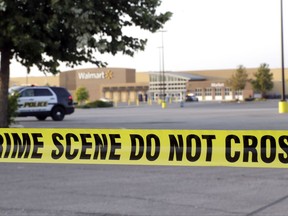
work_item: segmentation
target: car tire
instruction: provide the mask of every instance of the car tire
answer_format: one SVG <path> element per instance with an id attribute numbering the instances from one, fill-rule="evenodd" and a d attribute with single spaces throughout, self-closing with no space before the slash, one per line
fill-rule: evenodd
<path id="1" fill-rule="evenodd" d="M 51 116 L 54 121 L 62 121 L 64 119 L 65 115 L 65 110 L 61 107 L 54 107 L 51 113 Z"/>
<path id="2" fill-rule="evenodd" d="M 42 121 L 46 120 L 47 116 L 43 115 L 40 115 L 38 116 L 35 117 L 40 121 Z"/>

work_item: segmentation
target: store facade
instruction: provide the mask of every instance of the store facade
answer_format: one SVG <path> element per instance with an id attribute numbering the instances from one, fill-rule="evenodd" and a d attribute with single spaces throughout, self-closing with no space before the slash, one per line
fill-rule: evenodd
<path id="1" fill-rule="evenodd" d="M 170 72 L 138 72 L 134 69 L 124 68 L 87 68 L 85 69 L 78 69 L 62 72 L 58 75 L 52 76 L 30 77 L 31 76 L 21 77 L 12 77 L 10 80 L 10 86 L 21 85 L 40 85 L 61 86 L 67 88 L 74 96 L 78 88 L 83 87 L 87 89 L 89 93 L 89 101 L 94 101 L 102 98 L 106 98 L 118 102 L 126 102 L 130 103 L 142 101 L 144 102 L 151 101 L 156 102 L 160 100 L 179 101 L 184 100 L 186 95 L 191 94 L 196 96 L 201 101 L 226 101 L 238 99 L 243 100 L 247 98 L 254 97 L 254 93 L 251 84 L 247 82 L 245 89 L 240 91 L 233 91 L 227 84 L 227 80 L 234 74 L 236 70 L 216 70 L 194 71 Z M 281 70 L 272 68 L 274 88 L 268 94 L 279 96 L 281 91 Z M 257 69 L 247 69 L 250 80 Z"/>
<path id="2" fill-rule="evenodd" d="M 254 97 L 254 93 L 250 82 L 246 83 L 245 89 L 236 91 L 233 91 L 230 86 L 227 86 L 227 84 L 225 80 L 221 80 L 223 81 L 200 81 L 202 82 L 195 81 L 191 81 L 187 82 L 187 94 L 191 94 L 196 95 L 200 102 L 201 101 L 229 101 L 238 99 L 239 100 L 243 100 L 245 99 Z"/>
<path id="3" fill-rule="evenodd" d="M 163 73 L 159 72 L 150 72 L 149 75 L 149 89 L 148 93 L 149 97 L 152 101 L 164 100 L 180 101 L 184 99 L 187 93 L 187 83 L 190 81 L 202 81 L 206 80 L 205 77 L 199 76 L 194 76 L 196 75 L 186 73 L 168 72 Z"/>
<path id="4" fill-rule="evenodd" d="M 120 96 L 121 91 L 129 91 L 133 93 L 139 91 L 135 83 L 135 76 L 136 72 L 135 69 L 117 68 L 89 68 L 85 69 L 73 70 L 60 73 L 59 85 L 64 87 L 68 89 L 71 93 L 75 94 L 78 88 L 84 87 L 88 90 L 89 94 L 89 100 L 92 101 L 102 98 L 107 98 L 116 101 L 122 100 Z M 107 85 L 109 87 L 107 90 Z M 125 98 L 125 96 L 122 97 Z"/>

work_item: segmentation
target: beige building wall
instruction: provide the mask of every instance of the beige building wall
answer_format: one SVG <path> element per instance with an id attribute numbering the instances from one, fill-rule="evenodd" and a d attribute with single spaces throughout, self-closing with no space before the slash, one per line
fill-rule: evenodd
<path id="1" fill-rule="evenodd" d="M 103 97 L 107 97 L 108 93 L 103 92 L 102 87 L 104 85 L 109 85 L 111 86 L 120 85 L 131 83 L 135 83 L 135 69 L 117 68 L 88 68 L 86 69 L 79 69 L 63 72 L 60 75 L 60 85 L 67 88 L 75 97 L 75 93 L 77 88 L 84 87 L 88 90 L 89 94 L 89 100 L 94 101 Z M 121 100 L 121 96 L 120 92 L 113 92 L 113 97 L 117 98 L 117 100 Z"/>
<path id="2" fill-rule="evenodd" d="M 213 82 L 217 81 L 226 80 L 230 78 L 236 71 L 236 69 L 225 69 L 221 70 L 216 70 L 186 71 L 181 71 L 185 73 L 190 73 L 196 75 L 204 76 L 208 81 L 213 81 Z M 282 94 L 282 70 L 278 68 L 274 69 L 270 69 L 270 70 L 273 75 L 273 81 L 274 85 L 273 89 L 268 93 L 271 95 L 278 95 Z M 257 72 L 258 68 L 249 68 L 247 70 L 249 80 L 254 78 L 254 74 Z M 287 84 L 288 76 L 288 69 L 285 69 L 285 74 L 284 72 L 285 80 L 285 92 L 288 96 L 288 82 Z M 249 88 L 252 88 L 251 83 L 247 85 L 251 87 Z"/>
<path id="3" fill-rule="evenodd" d="M 140 82 L 141 83 L 145 82 L 149 83 L 149 72 L 136 72 L 136 83 Z"/>
<path id="4" fill-rule="evenodd" d="M 235 73 L 237 69 L 223 69 L 221 70 L 207 70 L 189 71 L 180 71 L 183 73 L 189 73 L 195 75 L 203 76 L 204 77 L 208 80 L 225 80 L 231 78 L 231 76 Z M 247 69 L 248 76 L 250 76 L 247 78 L 252 78 L 254 73 L 257 72 L 257 68 L 250 68 L 252 69 Z"/>
<path id="5" fill-rule="evenodd" d="M 229 86 L 226 85 L 226 80 L 216 80 L 218 81 L 212 80 L 214 81 L 208 80 L 210 81 L 193 81 L 187 82 L 187 94 L 191 93 L 195 94 L 198 98 L 200 100 L 218 100 L 220 101 L 227 100 L 242 99 L 240 100 L 247 99 L 253 97 L 253 90 L 250 82 L 247 82 L 244 90 L 242 91 L 241 98 L 234 92 L 232 90 Z M 207 95 L 207 89 L 209 89 L 208 93 Z"/>
<path id="6" fill-rule="evenodd" d="M 76 82 L 76 71 L 72 70 L 72 71 L 61 72 L 60 75 L 60 86 L 64 86 L 68 89 L 72 91 L 75 91 L 73 90 L 77 89 Z"/>
<path id="7" fill-rule="evenodd" d="M 271 89 L 270 94 L 273 94 L 278 95 L 278 94 L 282 95 L 282 70 L 280 69 L 273 69 L 271 70 L 273 73 L 273 78 L 274 86 L 272 90 Z M 287 84 L 288 76 L 288 69 L 286 69 L 284 70 L 285 84 L 285 94 L 288 95 L 288 82 Z"/>
<path id="8" fill-rule="evenodd" d="M 135 83 L 136 81 L 136 73 L 135 69 L 126 69 L 126 82 L 129 83 Z"/>
<path id="9" fill-rule="evenodd" d="M 54 75 L 56 76 L 40 76 L 34 77 L 36 76 L 17 77 L 11 77 L 10 80 L 9 86 L 17 86 L 32 85 L 41 86 L 45 85 L 54 86 L 59 86 L 59 75 Z"/>
<path id="10" fill-rule="evenodd" d="M 109 99 L 115 102 L 129 102 L 136 103 L 139 95 L 141 94 L 143 98 L 147 92 L 149 88 L 148 83 L 142 83 L 138 82 L 140 83 L 120 83 L 112 85 L 103 85 L 101 86 L 103 93 L 104 96 Z"/>
<path id="11" fill-rule="evenodd" d="M 149 81 L 149 72 L 136 72 L 135 69 L 119 68 L 88 68 L 84 69 L 79 69 L 62 72 L 60 74 L 53 76 L 41 76 L 37 77 L 33 76 L 19 77 L 10 77 L 10 86 L 33 85 L 40 85 L 61 86 L 67 88 L 75 98 L 75 93 L 78 87 L 85 87 L 89 91 L 90 101 L 93 101 L 103 97 L 109 98 L 121 102 L 132 101 L 136 101 L 139 94 L 143 95 L 148 91 Z M 195 90 L 197 88 L 210 88 L 212 83 L 223 83 L 235 73 L 237 69 L 224 69 L 222 70 L 209 70 L 187 71 L 178 71 L 182 73 L 197 75 L 205 77 L 206 81 L 188 82 L 187 87 L 188 93 Z M 270 69 L 273 74 L 274 87 L 268 94 L 282 95 L 282 70 L 277 68 L 275 69 Z M 248 83 L 246 88 L 244 91 L 244 97 L 250 97 L 252 86 Z M 249 74 L 249 78 L 254 78 L 254 73 L 256 73 L 259 68 L 250 68 L 246 70 Z M 288 68 L 285 72 L 285 91 L 288 96 L 288 84 L 286 80 L 288 80 Z M 222 91 L 225 95 L 225 83 Z"/>

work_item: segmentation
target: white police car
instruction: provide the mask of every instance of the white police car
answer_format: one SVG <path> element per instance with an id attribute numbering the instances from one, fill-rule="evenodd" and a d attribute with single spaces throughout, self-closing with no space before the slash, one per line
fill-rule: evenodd
<path id="1" fill-rule="evenodd" d="M 65 115 L 71 114 L 74 112 L 74 108 L 73 99 L 71 95 L 65 88 L 61 87 L 39 86 L 20 86 L 18 87 L 13 87 L 9 89 L 9 94 L 17 93 L 19 97 L 17 103 L 18 103 L 17 116 L 22 117 L 31 116 L 35 116 L 39 120 L 45 120 L 50 115 L 54 121 L 60 121 L 64 119 Z"/>

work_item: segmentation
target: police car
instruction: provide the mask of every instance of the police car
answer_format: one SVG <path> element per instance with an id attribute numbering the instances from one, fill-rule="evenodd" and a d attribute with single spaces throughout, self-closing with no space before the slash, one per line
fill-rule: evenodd
<path id="1" fill-rule="evenodd" d="M 17 103 L 18 103 L 17 116 L 22 117 L 31 116 L 35 116 L 39 120 L 45 120 L 50 115 L 54 121 L 62 121 L 66 115 L 74 113 L 74 107 L 73 100 L 71 95 L 65 88 L 61 87 L 39 86 L 22 86 L 20 87 L 13 87 L 9 89 L 9 93 L 13 94 L 17 93 L 19 97 Z"/>

